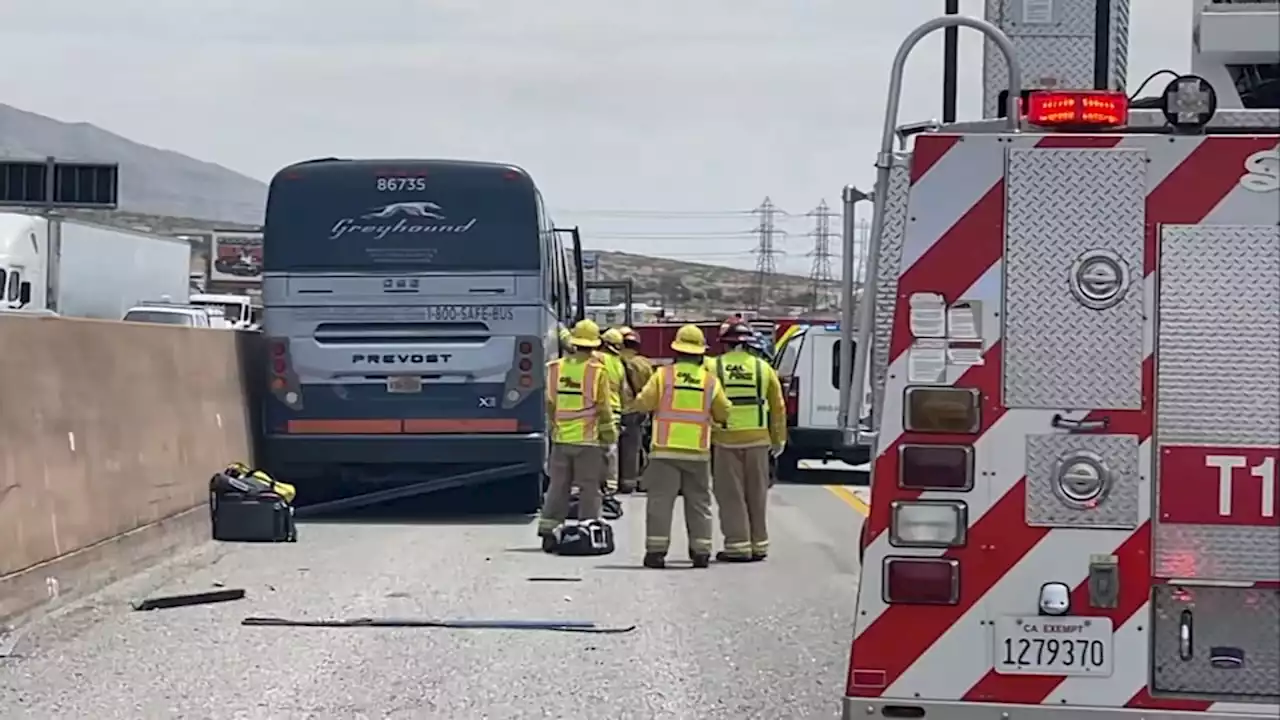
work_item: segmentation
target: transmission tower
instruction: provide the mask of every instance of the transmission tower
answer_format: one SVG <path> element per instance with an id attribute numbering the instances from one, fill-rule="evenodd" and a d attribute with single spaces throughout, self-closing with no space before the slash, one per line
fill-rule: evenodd
<path id="1" fill-rule="evenodd" d="M 768 196 L 762 203 L 753 213 L 759 217 L 759 223 L 754 231 L 758 234 L 758 244 L 753 252 L 757 256 L 755 284 L 753 295 L 754 308 L 758 313 L 771 301 L 773 278 L 776 273 L 776 256 L 782 252 L 773 246 L 778 232 L 775 223 L 775 218 L 780 212 Z"/>
<path id="2" fill-rule="evenodd" d="M 836 305 L 833 295 L 834 281 L 832 275 L 830 246 L 832 237 L 831 220 L 834 215 L 824 199 L 808 216 L 815 219 L 815 228 L 809 235 L 813 240 L 813 248 L 807 255 L 812 261 L 809 277 L 809 312 L 816 312 L 825 307 L 832 307 Z"/>

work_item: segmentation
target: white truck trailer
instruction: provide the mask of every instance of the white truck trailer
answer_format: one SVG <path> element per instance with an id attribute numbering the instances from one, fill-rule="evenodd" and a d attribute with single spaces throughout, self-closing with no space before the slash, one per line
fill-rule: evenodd
<path id="1" fill-rule="evenodd" d="M 60 219 L 51 231 L 51 220 L 38 215 L 0 211 L 0 308 L 28 312 L 52 312 L 62 316 L 119 320 L 128 309 L 144 301 L 186 302 L 189 294 L 190 245 L 187 241 L 68 219 Z"/>

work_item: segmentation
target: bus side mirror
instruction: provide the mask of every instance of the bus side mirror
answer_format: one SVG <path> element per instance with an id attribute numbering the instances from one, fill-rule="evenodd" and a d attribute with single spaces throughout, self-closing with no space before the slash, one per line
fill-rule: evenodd
<path id="1" fill-rule="evenodd" d="M 31 301 L 32 291 L 30 281 L 24 281 L 20 283 L 19 290 L 19 298 L 20 307 L 28 305 Z"/>

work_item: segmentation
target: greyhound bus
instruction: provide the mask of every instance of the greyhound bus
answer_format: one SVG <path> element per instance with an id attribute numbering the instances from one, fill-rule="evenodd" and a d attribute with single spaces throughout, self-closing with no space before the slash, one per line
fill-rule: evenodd
<path id="1" fill-rule="evenodd" d="M 494 163 L 439 160 L 360 160 L 328 158 L 284 167 L 270 182 L 264 230 L 263 328 L 268 364 L 263 455 L 267 469 L 319 497 L 401 497 L 461 486 L 480 486 L 488 508 L 527 513 L 539 508 L 547 444 L 544 402 L 544 363 L 558 354 L 558 326 L 576 315 L 570 284 L 580 279 L 580 248 L 568 258 L 530 174 L 516 166 Z"/>

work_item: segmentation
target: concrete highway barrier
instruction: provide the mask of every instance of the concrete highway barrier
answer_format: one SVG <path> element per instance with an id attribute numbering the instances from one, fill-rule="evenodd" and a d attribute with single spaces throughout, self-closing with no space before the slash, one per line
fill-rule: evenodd
<path id="1" fill-rule="evenodd" d="M 251 361 L 258 339 L 256 334 L 155 325 L 0 314 L 0 622 L 54 601 L 77 597 L 208 539 L 207 482 L 213 471 L 233 460 L 252 460 L 254 419 L 250 415 Z"/>

